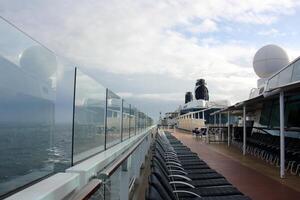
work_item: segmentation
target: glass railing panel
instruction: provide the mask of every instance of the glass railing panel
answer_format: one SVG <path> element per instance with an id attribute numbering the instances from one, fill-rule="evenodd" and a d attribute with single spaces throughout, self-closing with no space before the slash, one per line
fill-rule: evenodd
<path id="1" fill-rule="evenodd" d="M 300 79 L 300 60 L 296 61 L 298 62 L 295 62 L 293 66 L 294 66 L 293 69 L 292 82 L 299 81 Z"/>
<path id="2" fill-rule="evenodd" d="M 74 153 L 73 162 L 75 163 L 79 161 L 89 157 L 104 150 L 105 134 L 105 126 L 106 92 L 106 88 L 90 77 L 79 70 L 77 70 L 76 77 L 75 100 L 74 127 Z"/>
<path id="3" fill-rule="evenodd" d="M 129 104 L 125 101 L 123 101 L 123 115 L 122 130 L 123 140 L 125 140 L 129 138 L 130 132 L 130 121 L 131 115 L 130 117 L 131 111 L 130 104 Z"/>
<path id="4" fill-rule="evenodd" d="M 279 75 L 278 74 L 276 75 L 270 79 L 269 78 L 268 85 L 268 90 L 270 90 L 274 89 L 278 87 L 278 83 Z"/>
<path id="5" fill-rule="evenodd" d="M 112 92 L 113 91 L 108 90 L 107 97 L 107 120 L 106 139 L 106 146 L 109 147 L 114 145 L 120 142 L 121 140 L 121 112 L 122 100 L 119 96 Z"/>
<path id="6" fill-rule="evenodd" d="M 67 168 L 71 167 L 72 153 L 72 142 L 73 110 L 74 86 L 74 79 L 75 71 L 74 64 L 70 63 L 63 59 L 58 59 L 58 64 L 56 81 L 56 89 L 55 112 L 54 134 L 51 140 L 51 148 L 47 151 L 49 151 L 49 162 L 52 162 L 54 165 L 54 172 L 63 172 Z"/>
<path id="7" fill-rule="evenodd" d="M 137 116 L 137 127 L 136 134 L 139 134 L 141 131 L 141 113 L 137 108 L 137 114 L 136 112 Z"/>
<path id="8" fill-rule="evenodd" d="M 132 105 L 130 111 L 130 137 L 134 135 L 135 135 L 135 134 L 136 128 L 135 130 L 136 124 L 135 109 Z"/>
<path id="9" fill-rule="evenodd" d="M 70 166 L 72 126 L 72 110 L 74 70 L 67 64 L 58 59 L 52 52 L 27 36 L 4 21 L 0 19 L 0 30 L 1 34 L 0 43 L 0 131 L 0 197 L 6 193 L 58 171 L 61 171 Z"/>
<path id="10" fill-rule="evenodd" d="M 131 114 L 132 112 L 131 116 L 132 116 L 131 126 L 132 132 L 131 130 L 131 135 L 136 135 L 138 130 L 138 120 L 137 111 L 136 107 L 132 106 L 131 107 Z"/>
<path id="11" fill-rule="evenodd" d="M 290 83 L 291 81 L 293 69 L 293 65 L 291 65 L 289 66 L 279 73 L 279 75 L 278 86 L 282 86 Z"/>
<path id="12" fill-rule="evenodd" d="M 140 121 L 139 119 L 140 125 L 140 132 L 143 132 L 144 130 L 144 113 L 142 112 L 140 112 Z"/>

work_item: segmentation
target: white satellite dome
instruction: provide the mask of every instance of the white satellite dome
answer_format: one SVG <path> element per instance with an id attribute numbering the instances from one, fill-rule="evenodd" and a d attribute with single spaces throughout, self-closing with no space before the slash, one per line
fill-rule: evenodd
<path id="1" fill-rule="evenodd" d="M 267 78 L 284 67 L 289 64 L 289 59 L 287 53 L 280 47 L 276 45 L 271 44 L 261 47 L 256 53 L 253 60 L 253 67 L 256 74 L 261 78 Z"/>
<path id="2" fill-rule="evenodd" d="M 20 66 L 26 70 L 26 71 L 35 75 L 44 80 L 46 80 L 49 78 L 56 72 L 57 68 L 57 63 L 56 56 L 48 50 L 40 46 L 31 46 L 22 52 L 20 59 Z"/>

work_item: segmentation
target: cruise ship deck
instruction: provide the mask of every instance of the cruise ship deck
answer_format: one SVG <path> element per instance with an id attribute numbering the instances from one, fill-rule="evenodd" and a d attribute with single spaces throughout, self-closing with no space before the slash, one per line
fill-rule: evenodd
<path id="1" fill-rule="evenodd" d="M 253 199 L 258 200 L 267 200 L 300 199 L 300 190 L 299 186 L 300 182 L 300 177 L 287 174 L 287 178 L 283 179 L 279 178 L 279 168 L 269 165 L 262 161 L 250 155 L 243 156 L 239 149 L 233 146 L 228 147 L 226 143 L 212 143 L 208 144 L 201 139 L 192 135 L 191 132 L 185 131 L 178 129 L 165 129 L 191 149 L 192 151 L 197 153 L 210 167 L 221 174 L 243 193 Z"/>
<path id="2" fill-rule="evenodd" d="M 38 3 L 30 0 L 23 3 L 5 0 L 0 7 L 0 200 L 300 200 L 300 57 L 296 47 L 300 45 L 298 33 L 287 27 L 297 28 L 297 19 L 292 26 L 291 18 L 299 19 L 300 15 L 292 16 L 297 10 L 292 8 L 292 2 L 270 2 L 259 4 L 255 1 L 239 3 L 232 1 L 220 1 L 213 3 L 206 1 L 134 1 L 48 2 Z M 272 42 L 283 44 L 288 51 L 277 45 Z M 253 72 L 250 67 L 253 53 Z M 278 18 L 285 15 L 284 22 Z"/>

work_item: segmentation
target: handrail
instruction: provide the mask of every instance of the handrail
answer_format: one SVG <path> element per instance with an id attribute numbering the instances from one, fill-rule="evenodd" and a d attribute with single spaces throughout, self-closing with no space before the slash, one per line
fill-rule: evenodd
<path id="1" fill-rule="evenodd" d="M 109 178 L 121 165 L 139 146 L 149 134 L 149 133 L 151 129 L 149 129 L 147 134 L 140 139 L 136 144 L 129 148 L 126 152 L 122 154 L 118 157 L 116 158 L 114 162 L 113 162 L 105 169 L 100 173 L 98 177 L 101 179 L 105 180 Z"/>
<path id="2" fill-rule="evenodd" d="M 80 190 L 73 195 L 70 199 L 71 200 L 87 200 L 101 187 L 102 183 L 103 182 L 99 179 L 92 179 L 89 183 Z"/>

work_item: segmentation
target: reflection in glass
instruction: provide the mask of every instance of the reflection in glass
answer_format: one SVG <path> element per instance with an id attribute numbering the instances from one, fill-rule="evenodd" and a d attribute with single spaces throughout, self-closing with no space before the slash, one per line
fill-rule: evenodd
<path id="1" fill-rule="evenodd" d="M 123 126 L 122 128 L 123 140 L 125 140 L 129 138 L 130 133 L 130 129 L 129 126 L 130 128 L 131 115 L 130 115 L 131 113 L 130 104 L 129 104 L 124 101 L 123 102 L 123 119 L 122 126 Z"/>
<path id="2" fill-rule="evenodd" d="M 289 66 L 279 73 L 279 77 L 278 86 L 282 86 L 287 84 L 291 82 L 292 73 L 293 69 L 293 65 L 292 65 L 290 66 Z"/>
<path id="3" fill-rule="evenodd" d="M 72 105 L 65 107 L 64 118 L 59 118 L 57 114 L 60 106 L 69 102 L 64 99 L 72 99 L 72 89 L 74 72 L 51 52 L 5 22 L 1 19 L 0 24 L 1 37 L 0 42 L 0 108 L 1 112 L 0 117 L 0 192 L 0 196 L 10 191 L 57 171 L 61 171 L 70 166 L 70 161 L 72 113 Z M 61 95 L 62 84 L 65 84 L 70 90 Z"/>
<path id="4" fill-rule="evenodd" d="M 295 64 L 294 62 L 294 67 L 293 72 L 292 79 L 293 83 L 295 81 L 299 81 L 300 79 L 300 61 L 298 60 Z"/>
<path id="5" fill-rule="evenodd" d="M 268 83 L 268 89 L 271 90 L 277 87 L 278 86 L 278 82 L 279 76 L 277 73 L 277 75 L 271 78 Z"/>
<path id="6" fill-rule="evenodd" d="M 112 92 L 113 91 L 108 90 L 107 97 L 107 119 L 106 138 L 106 146 L 109 147 L 114 145 L 120 142 L 121 140 L 121 112 L 122 100 L 119 96 Z"/>
<path id="7" fill-rule="evenodd" d="M 136 134 L 136 122 L 135 109 L 132 105 L 131 107 L 130 114 L 130 137 Z"/>
<path id="8" fill-rule="evenodd" d="M 137 108 L 136 110 L 136 114 L 135 112 L 136 116 L 136 134 L 139 134 L 140 132 L 140 112 Z"/>
<path id="9" fill-rule="evenodd" d="M 0 24 L 1 37 L 0 42 L 0 150 L 0 197 L 9 192 L 53 173 L 62 171 L 71 166 L 71 157 L 75 163 L 103 150 L 106 134 L 106 146 L 109 147 L 121 141 L 121 121 L 123 117 L 123 134 L 124 139 L 141 131 L 141 113 L 136 109 L 131 109 L 131 105 L 124 102 L 123 116 L 121 114 L 122 99 L 108 89 L 106 98 L 106 90 L 102 85 L 78 70 L 76 75 L 75 98 L 74 103 L 74 85 L 75 65 L 59 58 L 52 52 L 2 20 Z M 72 135 L 72 128 L 74 128 L 74 139 Z M 75 107 L 73 114 L 73 102 Z M 106 121 L 105 129 L 105 116 L 107 116 Z M 72 148 L 72 139 L 74 143 Z"/>
<path id="10" fill-rule="evenodd" d="M 104 124 L 105 122 L 105 111 L 106 93 L 106 89 L 100 84 L 96 81 L 85 74 L 78 70 L 77 69 L 76 78 L 75 105 L 74 128 L 74 162 L 77 162 L 103 150 L 104 150 L 105 132 Z"/>

